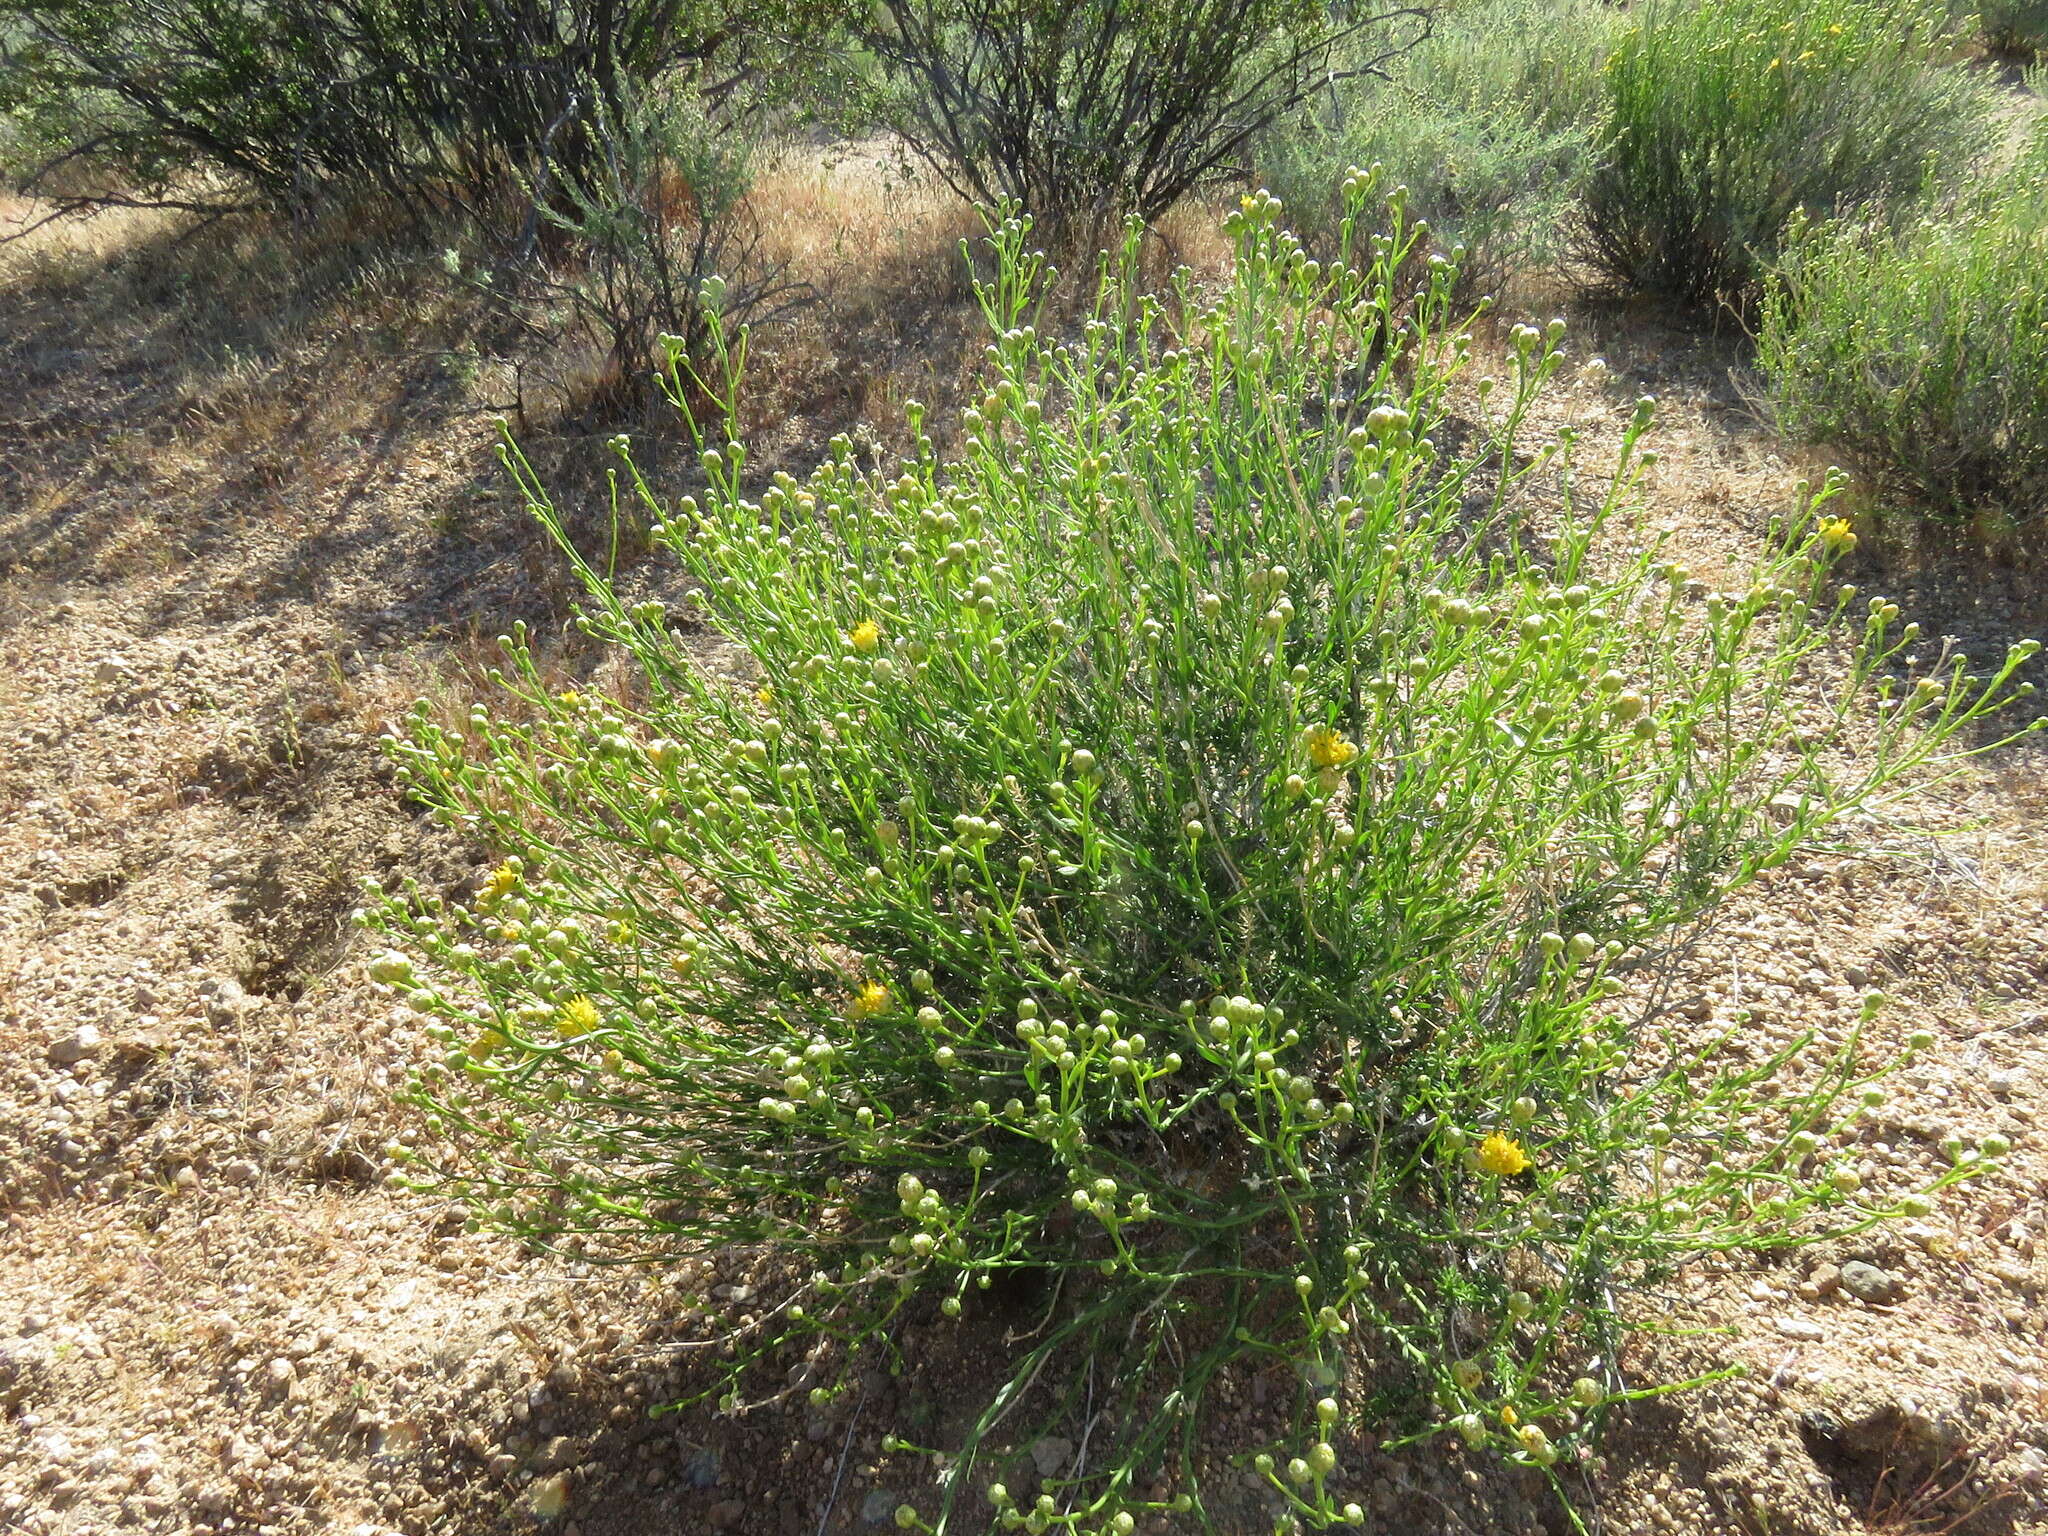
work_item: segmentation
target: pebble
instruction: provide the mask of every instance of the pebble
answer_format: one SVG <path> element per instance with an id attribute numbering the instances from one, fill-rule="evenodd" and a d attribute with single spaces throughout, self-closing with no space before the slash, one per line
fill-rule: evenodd
<path id="1" fill-rule="evenodd" d="M 893 1492 L 885 1488 L 876 1488 L 869 1491 L 863 1499 L 860 1509 L 860 1520 L 865 1526 L 878 1527 L 892 1522 L 895 1509 L 901 1501 Z"/>
<path id="2" fill-rule="evenodd" d="M 558 1518 L 567 1507 L 571 1484 L 569 1473 L 563 1472 L 536 1482 L 530 1493 L 530 1506 L 535 1516 L 542 1519 Z"/>
<path id="3" fill-rule="evenodd" d="M 1801 1299 L 1816 1300 L 1831 1294 L 1839 1287 L 1841 1272 L 1837 1266 L 1826 1262 L 1817 1265 L 1798 1289 Z"/>
<path id="4" fill-rule="evenodd" d="M 94 1025 L 84 1024 L 71 1033 L 52 1043 L 47 1050 L 48 1058 L 54 1066 L 67 1067 L 96 1056 L 101 1043 L 100 1031 Z"/>
<path id="5" fill-rule="evenodd" d="M 1050 1436 L 1038 1438 L 1030 1448 L 1030 1456 L 1040 1477 L 1045 1478 L 1054 1476 L 1066 1465 L 1074 1450 L 1073 1442 L 1065 1437 Z"/>
<path id="6" fill-rule="evenodd" d="M 1886 1305 L 1896 1301 L 1904 1294 L 1905 1284 L 1900 1278 L 1883 1269 L 1863 1261 L 1852 1260 L 1842 1265 L 1840 1273 L 1840 1288 L 1869 1305 Z"/>
<path id="7" fill-rule="evenodd" d="M 1782 1316 L 1774 1320 L 1774 1325 L 1780 1333 L 1795 1340 L 1820 1341 L 1825 1335 L 1825 1331 L 1820 1325 L 1808 1319 L 1791 1316 Z"/>

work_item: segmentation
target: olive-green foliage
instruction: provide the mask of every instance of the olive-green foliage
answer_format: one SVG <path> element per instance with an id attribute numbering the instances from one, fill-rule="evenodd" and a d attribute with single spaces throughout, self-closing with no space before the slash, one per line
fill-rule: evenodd
<path id="1" fill-rule="evenodd" d="M 2042 131 L 2017 165 L 1986 193 L 1897 230 L 1851 221 L 1821 227 L 1793 243 L 1767 287 L 1758 352 L 1780 421 L 1791 433 L 1835 446 L 1908 504 L 1938 514 L 2000 513 L 2017 519 L 2039 519 L 2048 509 L 2048 131 Z"/>
<path id="2" fill-rule="evenodd" d="M 0 0 L 0 32 L 13 40 L 0 98 L 30 148 L 44 153 L 43 183 L 56 193 L 151 197 L 219 206 L 256 201 L 295 209 L 375 195 L 419 214 L 453 209 L 498 218 L 510 235 L 534 233 L 530 209 L 565 181 L 583 186 L 598 173 L 608 149 L 593 125 L 625 116 L 632 96 L 683 71 L 705 79 L 805 30 L 819 13 L 803 0 L 743 8 L 748 27 L 736 28 L 737 11 L 716 0 L 158 0 L 141 5 L 90 0 Z"/>
<path id="3" fill-rule="evenodd" d="M 1593 0 L 1478 0 L 1438 13 L 1430 37 L 1377 73 L 1352 73 L 1309 102 L 1313 113 L 1277 123 L 1261 140 L 1256 166 L 1263 185 L 1282 197 L 1297 231 L 1318 244 L 1332 238 L 1343 211 L 1333 189 L 1347 166 L 1381 164 L 1389 181 L 1408 186 L 1410 212 L 1430 224 L 1430 243 L 1446 252 L 1462 247 L 1459 280 L 1466 293 L 1492 292 L 1518 272 L 1556 268 L 1562 257 L 1605 100 L 1599 67 L 1624 22 L 1622 12 Z"/>
<path id="4" fill-rule="evenodd" d="M 2048 52 L 2048 0 L 1983 0 L 1975 7 L 1980 33 L 1987 46 L 1997 53 L 2022 59 Z"/>
<path id="5" fill-rule="evenodd" d="M 1018 200 L 1054 248 L 1087 256 L 1130 213 L 1153 220 L 1182 197 L 1233 178 L 1258 132 L 1318 87 L 1340 47 L 1388 57 L 1418 36 L 1423 12 L 1415 7 L 1332 7 L 1315 0 L 878 0 L 858 34 L 892 83 L 884 116 L 950 185 L 977 203 Z"/>
<path id="6" fill-rule="evenodd" d="M 1949 10 L 1935 0 L 1649 0 L 1608 61 L 1609 113 L 1601 134 L 1600 163 L 1588 182 L 1580 253 L 1604 279 L 1625 290 L 1646 292 L 1696 308 L 1748 303 L 1792 216 L 1905 208 L 1939 180 L 1971 171 L 1996 130 L 1980 84 L 1967 73 L 1935 62 L 1951 44 Z"/>
<path id="7" fill-rule="evenodd" d="M 1540 1470 L 1578 1454 L 1616 1396 L 1660 1389 L 1617 1373 L 1634 1288 L 1701 1254 L 1784 1244 L 1926 1208 L 1931 1191 L 1865 1181 L 1853 1165 L 1874 1062 L 1855 1036 L 1762 1049 L 1671 1015 L 1660 960 L 1693 919 L 1850 813 L 1957 759 L 1961 732 L 2006 697 L 2027 646 L 1973 674 L 1946 655 L 1894 693 L 1916 632 L 1885 602 L 1851 610 L 1828 570 L 1847 533 L 1803 497 L 1726 592 L 1711 592 L 1630 527 L 1646 404 L 1630 414 L 1619 476 L 1575 486 L 1533 424 L 1559 335 L 1517 328 L 1506 380 L 1451 427 L 1449 394 L 1469 358 L 1440 268 L 1416 300 L 1397 197 L 1382 236 L 1347 220 L 1331 257 L 1312 261 L 1258 196 L 1227 220 L 1238 260 L 1221 290 L 1144 294 L 1135 226 L 1070 340 L 1041 332 L 1042 264 L 1021 218 L 993 227 L 989 378 L 949 462 L 910 410 L 911 457 L 865 465 L 845 438 L 810 476 L 759 478 L 725 416 L 700 443 L 708 490 L 668 504 L 621 463 L 706 618 L 759 675 L 703 666 L 657 602 L 625 603 L 587 563 L 585 628 L 631 664 L 632 699 L 548 688 L 522 633 L 506 637 L 502 696 L 451 731 L 423 707 L 392 746 L 411 794 L 507 857 L 472 902 L 393 891 L 368 915 L 405 947 L 374 962 L 441 1043 L 416 1092 L 433 1125 L 416 1176 L 532 1241 L 606 1258 L 771 1248 L 790 1276 L 734 1337 L 728 1402 L 844 1393 L 911 1328 L 983 1314 L 991 1287 L 1032 1298 L 982 1416 L 917 1488 L 906 1525 L 1125 1533 L 1146 1513 L 1203 1505 L 1204 1392 L 1228 1371 L 1294 1383 L 1292 1428 L 1250 1464 L 1306 1525 L 1363 1521 L 1351 1436 L 1450 1436 Z M 980 1463 L 1082 1414 L 1093 1381 L 1086 1469 L 963 1504 Z M 1539 531 L 1523 520 L 1533 487 L 1563 484 L 1567 505 Z M 507 455 L 550 530 L 562 525 L 516 454 Z M 1969 1148 L 1936 1188 L 1979 1166 Z"/>

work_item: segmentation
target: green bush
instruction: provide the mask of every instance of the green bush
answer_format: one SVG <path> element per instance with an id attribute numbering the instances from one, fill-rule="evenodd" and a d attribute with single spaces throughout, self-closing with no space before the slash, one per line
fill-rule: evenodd
<path id="1" fill-rule="evenodd" d="M 1990 196 L 1927 216 L 1902 232 L 1845 222 L 1821 227 L 1793 243 L 1768 287 L 1760 328 L 1759 357 L 1779 420 L 1794 435 L 1836 446 L 1890 490 L 1926 510 L 1950 514 L 1995 513 L 2037 519 L 2048 505 L 2048 131 Z"/>
<path id="2" fill-rule="evenodd" d="M 2002 55 L 2023 59 L 2048 52 L 2048 0 L 1983 0 L 1975 7 L 1980 34 L 1989 48 Z"/>
<path id="3" fill-rule="evenodd" d="M 1056 250 L 1086 256 L 1114 232 L 1127 213 L 1155 220 L 1179 199 L 1236 178 L 1241 157 L 1263 128 L 1320 86 L 1339 47 L 1369 48 L 1384 58 L 1419 36 L 1423 12 L 1413 7 L 1338 9 L 1307 0 L 879 0 L 859 35 L 892 84 L 884 116 L 928 164 L 966 199 L 986 203 L 1016 199 Z"/>
<path id="4" fill-rule="evenodd" d="M 218 207 L 261 203 L 295 210 L 374 195 L 422 215 L 456 210 L 532 235 L 531 205 L 553 206 L 557 186 L 584 187 L 603 176 L 610 149 L 596 125 L 623 117 L 633 96 L 684 73 L 708 80 L 761 47 L 808 34 L 822 12 L 815 0 L 744 6 L 745 30 L 722 0 L 169 0 L 147 5 L 109 5 L 100 0 L 0 0 L 0 35 L 10 42 L 0 104 L 44 159 L 26 168 L 28 184 L 81 203 L 137 197 Z"/>
<path id="5" fill-rule="evenodd" d="M 1263 183 L 1283 199 L 1297 232 L 1318 245 L 1332 239 L 1344 211 L 1334 189 L 1348 166 L 1381 164 L 1389 180 L 1409 187 L 1409 209 L 1429 224 L 1431 242 L 1446 252 L 1462 248 L 1459 279 L 1467 294 L 1495 291 L 1515 273 L 1559 266 L 1605 103 L 1599 66 L 1622 24 L 1621 13 L 1594 0 L 1481 0 L 1440 13 L 1431 36 L 1378 73 L 1360 71 L 1341 80 L 1316 119 L 1280 123 L 1263 138 L 1257 159 Z"/>
<path id="6" fill-rule="evenodd" d="M 1972 677 L 1951 657 L 1900 691 L 1889 680 L 1918 631 L 1880 599 L 1861 617 L 1827 574 L 1848 533 L 1804 499 L 1751 570 L 1717 592 L 1634 538 L 1627 512 L 1649 409 L 1635 410 L 1620 473 L 1538 533 L 1516 511 L 1561 450 L 1528 440 L 1558 336 L 1517 328 L 1511 376 L 1454 432 L 1448 392 L 1468 361 L 1440 269 L 1419 301 L 1395 297 L 1413 232 L 1344 233 L 1336 260 L 1309 261 L 1262 195 L 1229 218 L 1238 262 L 1221 292 L 1142 296 L 1135 229 L 1071 341 L 1036 330 L 1041 270 L 1022 219 L 995 226 L 989 384 L 944 463 L 911 408 L 914 458 L 864 469 L 844 439 L 808 479 L 753 480 L 738 442 L 705 443 L 706 494 L 664 506 L 619 456 L 711 621 L 758 675 L 700 665 L 656 601 L 628 605 L 564 543 L 591 594 L 582 625 L 632 661 L 632 697 L 551 691 L 522 631 L 504 639 L 503 703 L 447 728 L 423 705 L 393 749 L 411 794 L 507 857 L 466 903 L 405 889 L 364 914 L 403 944 L 373 962 L 446 1051 L 417 1084 L 439 1136 L 422 1141 L 418 1179 L 537 1243 L 610 1259 L 769 1247 L 789 1278 L 737 1335 L 726 1405 L 842 1393 L 912 1325 L 1022 1304 L 1032 1321 L 964 1444 L 944 1444 L 938 1502 L 899 1517 L 913 1529 L 973 1520 L 954 1504 L 1096 1386 L 1085 1474 L 986 1492 L 1003 1529 L 1127 1532 L 1146 1509 L 1206 1507 L 1196 1432 L 1216 1380 L 1267 1371 L 1294 1426 L 1249 1463 L 1308 1525 L 1364 1519 L 1338 1448 L 1361 1426 L 1401 1441 L 1445 1433 L 1540 1469 L 1579 1454 L 1611 1402 L 1659 1389 L 1615 1374 L 1630 1292 L 1699 1254 L 1780 1245 L 1926 1208 L 1931 1191 L 1865 1185 L 1852 1166 L 1874 1066 L 1853 1039 L 1747 1053 L 1659 1009 L 1659 957 L 1694 919 L 1852 811 L 1952 765 L 2030 647 Z M 507 451 L 543 522 L 562 535 L 529 470 Z"/>
<path id="7" fill-rule="evenodd" d="M 1699 307 L 1748 302 L 1790 219 L 1910 204 L 1942 176 L 1965 173 L 1989 143 L 1995 116 L 1971 76 L 1930 62 L 1950 43 L 1948 11 L 1933 0 L 1653 0 L 1610 57 L 1607 72 L 1611 110 L 1603 130 L 1600 163 L 1588 182 L 1580 251 L 1596 272 L 1615 285 Z"/>
<path id="8" fill-rule="evenodd" d="M 812 291 L 763 253 L 760 227 L 746 201 L 753 184 L 756 142 L 741 130 L 708 122 L 698 99 L 685 91 L 658 89 L 631 92 L 621 112 L 597 111 L 590 128 L 608 151 L 584 176 L 561 185 L 553 205 L 539 208 L 542 219 L 567 239 L 544 242 L 561 254 L 498 274 L 449 254 L 452 271 L 471 278 L 496 302 L 547 336 L 579 330 L 592 338 L 605 354 L 595 393 L 618 405 L 656 402 L 661 390 L 657 366 L 666 343 L 693 360 L 705 357 L 714 309 L 728 327 L 772 323 L 809 301 Z"/>

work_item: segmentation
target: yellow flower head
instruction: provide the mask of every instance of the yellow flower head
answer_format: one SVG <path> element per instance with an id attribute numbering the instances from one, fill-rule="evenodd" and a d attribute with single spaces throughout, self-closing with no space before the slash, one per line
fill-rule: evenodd
<path id="1" fill-rule="evenodd" d="M 1824 546 L 1831 551 L 1846 553 L 1854 548 L 1858 541 L 1847 517 L 1822 518 L 1818 528 L 1818 534 Z"/>
<path id="2" fill-rule="evenodd" d="M 1479 1167 L 1483 1172 L 1496 1177 L 1509 1177 L 1522 1173 L 1531 1166 L 1530 1160 L 1518 1141 L 1496 1132 L 1485 1137 L 1477 1150 L 1476 1159 Z"/>
<path id="3" fill-rule="evenodd" d="M 1319 725 L 1310 729 L 1306 736 L 1305 743 L 1310 761 L 1320 769 L 1334 769 L 1344 767 L 1356 757 L 1358 748 L 1329 725 Z"/>
<path id="4" fill-rule="evenodd" d="M 888 1011 L 894 1001 L 888 987 L 879 981 L 870 980 L 865 982 L 849 1004 L 847 1010 L 850 1017 L 856 1020 L 864 1020 L 878 1016 Z"/>
<path id="5" fill-rule="evenodd" d="M 672 970 L 679 978 L 688 977 L 695 969 L 698 957 L 694 951 L 685 951 L 674 955 L 669 962 Z"/>
<path id="6" fill-rule="evenodd" d="M 871 653 L 876 650 L 880 642 L 881 632 L 879 625 L 872 619 L 859 621 L 848 634 L 848 638 L 855 650 L 863 654 Z"/>
<path id="7" fill-rule="evenodd" d="M 478 895 L 477 903 L 480 908 L 488 909 L 506 896 L 518 885 L 520 873 L 510 860 L 496 867 Z"/>
<path id="8" fill-rule="evenodd" d="M 576 1038 L 596 1028 L 601 1020 L 596 1006 L 586 997 L 577 996 L 564 1005 L 556 1022 L 557 1031 L 565 1038 Z"/>
<path id="9" fill-rule="evenodd" d="M 772 708 L 775 701 L 775 694 L 772 685 L 765 685 L 757 690 L 756 697 L 759 704 L 765 708 Z"/>
<path id="10" fill-rule="evenodd" d="M 483 1029 L 467 1049 L 467 1053 L 472 1060 L 479 1063 L 487 1061 L 494 1052 L 509 1043 L 507 1037 L 495 1029 Z"/>

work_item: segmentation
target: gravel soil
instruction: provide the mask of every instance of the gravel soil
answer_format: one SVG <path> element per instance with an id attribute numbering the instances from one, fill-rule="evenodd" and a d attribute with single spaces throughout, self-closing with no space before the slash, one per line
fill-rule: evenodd
<path id="1" fill-rule="evenodd" d="M 483 383 L 448 362 L 475 339 L 397 273 L 315 267 L 220 236 L 202 264 L 161 225 L 116 218 L 32 243 L 0 268 L 0 745 L 0 1532 L 355 1532 L 805 1533 L 888 1529 L 898 1501 L 929 1502 L 929 1464 L 881 1449 L 888 1432 L 942 1445 L 1005 1346 L 994 1327 L 905 1338 L 908 1365 L 823 1415 L 796 1402 L 739 1418 L 649 1411 L 702 1385 L 719 1334 L 773 1278 L 748 1254 L 663 1273 L 596 1271 L 465 1232 L 461 1213 L 387 1185 L 387 1147 L 418 1132 L 394 1094 L 427 1042 L 373 990 L 348 915 L 364 876 L 459 891 L 484 865 L 397 799 L 373 738 L 418 693 L 464 708 L 490 637 L 516 617 L 561 632 L 560 582 L 496 473 Z M 1870 985 L 1896 998 L 1880 1029 L 1936 1035 L 1868 1125 L 1866 1161 L 1880 1181 L 1928 1173 L 1949 1134 L 2012 1140 L 2004 1168 L 1944 1200 L 1929 1219 L 1836 1244 L 1689 1272 L 1637 1306 L 1671 1325 L 1629 1364 L 1643 1378 L 1745 1373 L 1635 1410 L 1568 1492 L 1590 1529 L 1631 1532 L 2024 1534 L 2048 1529 L 2048 752 L 2037 739 L 1943 789 L 1866 854 L 1817 856 L 1751 891 L 1694 958 L 1697 1023 L 1759 1053 L 1798 1031 L 1841 1032 Z M 1566 385 L 1557 407 L 1601 455 L 1634 392 L 1663 400 L 1652 512 L 1702 574 L 1755 541 L 1802 468 L 1740 408 L 1721 349 L 1622 316 L 1575 323 L 1614 373 Z M 1568 1531 L 1552 1493 L 1437 1446 L 1405 1455 L 1347 1452 L 1358 1496 L 1384 1533 Z M 1933 555 L 1901 535 L 1870 538 L 1851 577 L 1986 654 L 2039 627 L 2047 582 L 1975 547 Z M 1228 1388 L 1213 1431 L 1219 1457 L 1256 1439 L 1266 1385 L 1251 1377 Z M 1215 1508 L 1226 1531 L 1271 1529 L 1256 1495 L 1219 1470 Z M 1080 1424 L 1019 1449 L 1044 1471 L 1086 1451 Z"/>

